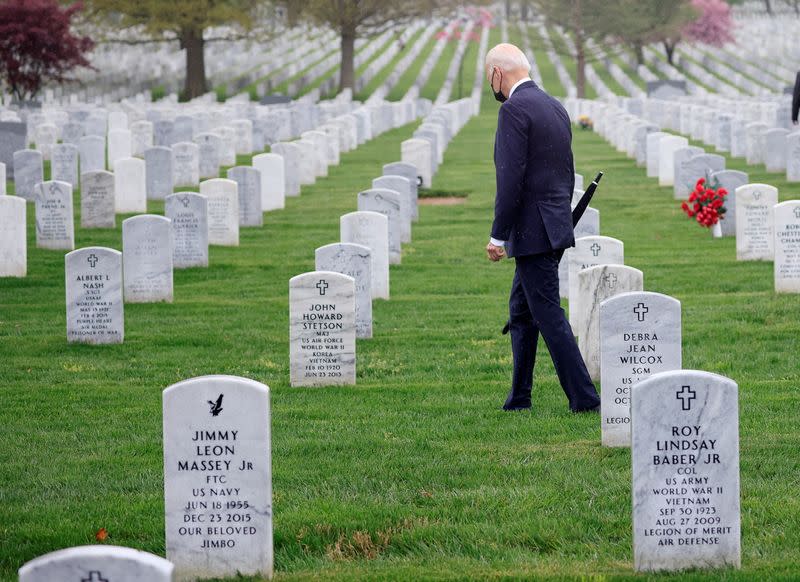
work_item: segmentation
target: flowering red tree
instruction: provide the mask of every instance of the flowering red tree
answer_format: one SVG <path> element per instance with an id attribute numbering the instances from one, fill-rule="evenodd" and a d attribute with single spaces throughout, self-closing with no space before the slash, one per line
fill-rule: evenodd
<path id="1" fill-rule="evenodd" d="M 684 30 L 684 37 L 693 41 L 719 47 L 734 40 L 731 31 L 733 27 L 730 5 L 723 0 L 692 0 L 691 4 L 699 14 L 696 20 L 688 24 Z"/>
<path id="2" fill-rule="evenodd" d="M 56 0 L 6 0 L 0 3 L 0 79 L 15 98 L 20 101 L 35 97 L 47 81 L 63 82 L 68 80 L 67 75 L 73 68 L 91 66 L 83 55 L 95 45 L 90 38 L 75 35 L 71 30 L 71 18 L 83 8 L 81 2 L 63 8 Z"/>

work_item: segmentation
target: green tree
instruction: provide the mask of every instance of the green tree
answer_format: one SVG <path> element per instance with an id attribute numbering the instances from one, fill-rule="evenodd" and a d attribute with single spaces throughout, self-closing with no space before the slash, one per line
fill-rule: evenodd
<path id="1" fill-rule="evenodd" d="M 649 44 L 658 42 L 663 44 L 667 55 L 668 60 L 672 65 L 675 46 L 681 38 L 683 28 L 695 19 L 697 15 L 687 0 L 674 0 L 667 2 L 660 0 L 616 0 L 618 4 L 619 16 L 612 34 L 630 46 L 635 53 L 638 64 L 644 64 L 643 47 Z"/>
<path id="2" fill-rule="evenodd" d="M 186 70 L 184 88 L 184 98 L 190 99 L 203 94 L 208 90 L 205 69 L 205 43 L 217 40 L 229 40 L 251 32 L 255 24 L 264 16 L 265 0 L 88 0 L 88 8 L 96 20 L 102 24 L 124 29 L 138 28 L 151 38 L 157 40 L 177 40 L 186 53 Z M 237 33 L 207 37 L 208 28 L 228 26 Z"/>

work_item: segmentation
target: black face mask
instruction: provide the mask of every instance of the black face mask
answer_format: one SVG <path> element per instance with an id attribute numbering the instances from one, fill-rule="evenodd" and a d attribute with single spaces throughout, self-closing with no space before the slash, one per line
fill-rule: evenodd
<path id="1" fill-rule="evenodd" d="M 495 74 L 495 70 L 493 70 L 492 78 L 490 84 L 493 93 L 495 98 L 498 102 L 503 103 L 508 99 L 503 95 L 501 90 L 495 91 L 493 87 L 493 83 Z M 502 86 L 502 75 L 501 77 L 501 85 L 500 90 Z"/>

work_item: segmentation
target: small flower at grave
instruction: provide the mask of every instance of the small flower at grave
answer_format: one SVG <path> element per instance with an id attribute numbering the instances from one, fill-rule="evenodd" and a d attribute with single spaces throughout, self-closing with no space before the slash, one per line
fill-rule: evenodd
<path id="1" fill-rule="evenodd" d="M 694 191 L 691 192 L 688 200 L 681 203 L 681 209 L 690 219 L 694 219 L 698 224 L 709 229 L 723 219 L 726 209 L 724 205 L 725 199 L 728 193 L 724 188 L 719 187 L 718 183 L 709 183 L 704 177 L 697 180 Z"/>
<path id="2" fill-rule="evenodd" d="M 584 114 L 584 115 L 579 116 L 578 121 L 579 126 L 584 130 L 588 130 L 593 129 L 593 122 L 589 116 Z"/>
<path id="3" fill-rule="evenodd" d="M 101 528 L 96 532 L 95 537 L 98 542 L 104 542 L 108 537 L 108 533 L 105 527 Z"/>

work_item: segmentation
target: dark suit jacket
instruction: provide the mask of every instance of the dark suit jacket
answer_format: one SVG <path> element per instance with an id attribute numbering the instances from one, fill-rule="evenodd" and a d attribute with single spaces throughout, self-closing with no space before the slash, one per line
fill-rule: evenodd
<path id="1" fill-rule="evenodd" d="M 491 234 L 493 238 L 506 241 L 506 253 L 511 257 L 538 254 L 575 246 L 570 203 L 574 187 L 574 167 L 571 146 L 572 135 L 569 117 L 560 103 L 539 88 L 532 80 L 519 85 L 511 97 L 500 107 L 494 152 L 497 188 L 495 204 L 495 217 Z"/>
<path id="2" fill-rule="evenodd" d="M 793 92 L 792 115 L 792 121 L 797 123 L 798 119 L 798 114 L 800 111 L 800 72 L 798 72 Z"/>

